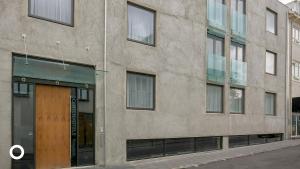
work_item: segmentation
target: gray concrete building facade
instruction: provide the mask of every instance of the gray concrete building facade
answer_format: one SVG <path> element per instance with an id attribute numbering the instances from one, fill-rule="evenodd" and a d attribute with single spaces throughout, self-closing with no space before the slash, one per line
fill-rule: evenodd
<path id="1" fill-rule="evenodd" d="M 290 80 L 291 73 L 290 50 L 291 40 L 290 9 L 276 0 L 123 0 L 73 0 L 49 2 L 41 0 L 0 0 L 0 157 L 0 165 L 2 169 L 67 167 L 127 165 L 130 161 L 151 158 L 164 158 L 165 156 L 232 148 L 289 139 L 292 134 L 291 101 L 290 93 L 296 82 Z M 25 154 L 22 160 L 12 160 L 9 154 L 10 146 L 18 144 L 24 147 Z M 297 47 L 293 47 L 293 53 L 297 53 Z"/>
<path id="2" fill-rule="evenodd" d="M 291 112 L 292 112 L 290 116 L 291 126 L 291 135 L 296 138 L 299 137 L 300 133 L 300 127 L 299 104 L 300 88 L 299 81 L 298 68 L 300 59 L 299 56 L 299 49 L 300 51 L 299 42 L 299 12 L 300 14 L 299 5 L 299 1 L 294 1 L 287 4 L 287 5 L 291 10 L 289 13 L 289 29 L 288 33 L 290 37 L 290 42 L 289 48 L 288 48 L 290 52 L 289 55 L 289 61 L 291 62 L 290 71 L 291 77 L 290 81 L 291 87 L 290 91 L 291 101 Z"/>

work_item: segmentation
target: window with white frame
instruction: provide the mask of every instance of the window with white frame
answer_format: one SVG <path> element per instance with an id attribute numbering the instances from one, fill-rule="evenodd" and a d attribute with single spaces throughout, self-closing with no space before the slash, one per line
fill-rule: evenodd
<path id="1" fill-rule="evenodd" d="M 51 21 L 68 25 L 73 25 L 73 15 L 74 8 L 73 10 L 74 4 L 74 0 L 29 0 L 29 16 L 30 16 Z"/>
<path id="2" fill-rule="evenodd" d="M 295 26 L 293 28 L 293 42 L 300 44 L 300 28 Z"/>
<path id="3" fill-rule="evenodd" d="M 276 54 L 272 52 L 268 51 L 266 51 L 266 73 L 269 74 L 276 75 Z"/>
<path id="4" fill-rule="evenodd" d="M 293 62 L 292 65 L 292 75 L 294 80 L 300 80 L 300 63 L 296 62 Z"/>

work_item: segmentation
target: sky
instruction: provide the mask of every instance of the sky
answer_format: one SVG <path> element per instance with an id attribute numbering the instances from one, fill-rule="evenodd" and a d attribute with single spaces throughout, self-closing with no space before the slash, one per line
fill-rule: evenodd
<path id="1" fill-rule="evenodd" d="M 285 4 L 290 2 L 294 0 L 278 0 L 281 2 Z"/>

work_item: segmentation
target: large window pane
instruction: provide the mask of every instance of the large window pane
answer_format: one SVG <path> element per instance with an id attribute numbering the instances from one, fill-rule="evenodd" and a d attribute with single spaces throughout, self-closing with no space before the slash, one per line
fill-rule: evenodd
<path id="1" fill-rule="evenodd" d="M 243 135 L 245 136 L 229 136 L 229 146 L 230 148 L 239 147 L 245 146 L 249 145 L 249 139 L 248 135 Z"/>
<path id="2" fill-rule="evenodd" d="M 237 60 L 240 61 L 244 61 L 244 53 L 245 55 L 244 47 L 245 49 L 244 45 L 236 44 L 237 43 L 232 43 L 231 46 L 231 51 L 230 56 L 231 54 L 231 59 Z"/>
<path id="3" fill-rule="evenodd" d="M 273 74 L 273 75 L 276 74 L 276 55 L 275 53 L 267 52 L 266 53 L 266 73 Z"/>
<path id="4" fill-rule="evenodd" d="M 15 169 L 32 169 L 34 166 L 34 128 L 33 123 L 34 125 L 34 100 L 33 85 L 29 84 L 31 85 L 28 85 L 28 93 L 27 97 L 23 97 L 17 93 L 14 94 L 13 99 L 13 145 L 22 145 L 25 150 L 25 152 L 24 157 L 20 160 L 13 160 L 12 163 L 12 168 Z M 17 148 L 14 154 L 19 157 L 20 152 Z M 15 82 L 14 84 L 19 84 Z"/>
<path id="5" fill-rule="evenodd" d="M 195 137 L 187 138 L 168 138 L 164 139 L 132 140 L 127 140 L 127 161 L 137 160 L 151 158 L 184 154 L 197 152 L 201 152 L 222 149 L 222 137 L 216 136 L 214 137 L 202 137 L 193 138 Z"/>
<path id="6" fill-rule="evenodd" d="M 218 55 L 219 56 L 223 56 L 224 54 L 224 40 L 221 38 L 216 37 L 211 35 L 208 35 L 208 43 L 207 50 L 208 54 Z"/>
<path id="7" fill-rule="evenodd" d="M 165 142 L 165 150 L 166 155 L 172 155 L 181 154 L 190 153 L 194 152 L 194 139 L 192 138 L 181 138 L 179 139 L 166 139 Z"/>
<path id="8" fill-rule="evenodd" d="M 276 95 L 272 93 L 266 93 L 265 96 L 265 114 L 268 115 L 274 115 L 275 117 L 276 113 L 275 111 L 276 99 Z"/>
<path id="9" fill-rule="evenodd" d="M 231 88 L 230 93 L 230 103 L 231 113 L 245 113 L 243 112 L 244 110 L 244 91 L 241 89 L 239 89 Z"/>
<path id="10" fill-rule="evenodd" d="M 131 40 L 137 41 L 148 44 L 154 45 L 155 33 L 154 27 L 155 23 L 155 12 L 135 5 L 129 4 L 128 5 L 128 38 Z"/>
<path id="11" fill-rule="evenodd" d="M 267 143 L 266 142 L 266 137 L 265 139 L 264 135 L 250 135 L 249 137 L 249 141 L 250 145 L 254 145 Z"/>
<path id="12" fill-rule="evenodd" d="M 88 99 L 84 100 L 78 99 L 78 148 L 78 152 L 77 165 L 90 165 L 94 164 L 94 93 L 92 89 L 77 89 L 77 92 L 84 91 L 88 92 Z"/>
<path id="13" fill-rule="evenodd" d="M 142 159 L 159 157 L 164 156 L 164 141 L 162 140 L 128 140 L 127 143 L 127 159 L 128 161 Z"/>
<path id="14" fill-rule="evenodd" d="M 127 75 L 127 106 L 128 108 L 139 109 L 154 109 L 154 76 L 128 72 Z"/>
<path id="15" fill-rule="evenodd" d="M 297 62 L 293 62 L 292 65 L 292 72 L 293 80 L 300 80 L 300 64 Z"/>
<path id="16" fill-rule="evenodd" d="M 232 0 L 231 2 L 231 6 L 232 10 L 236 11 L 240 13 L 245 13 L 245 0 Z"/>
<path id="17" fill-rule="evenodd" d="M 207 101 L 206 99 L 207 112 L 220 113 L 224 110 L 222 110 L 223 106 L 223 88 L 221 86 L 211 85 L 207 85 Z"/>
<path id="18" fill-rule="evenodd" d="M 222 149 L 222 137 L 203 137 L 201 138 L 196 138 L 195 141 L 196 152 L 203 152 L 207 151 L 216 150 Z"/>
<path id="19" fill-rule="evenodd" d="M 71 25 L 73 24 L 73 0 L 30 0 L 30 15 L 37 17 L 54 21 Z"/>
<path id="20" fill-rule="evenodd" d="M 275 34 L 277 33 L 277 14 L 274 12 L 268 9 L 267 12 L 266 23 L 266 27 L 267 31 L 268 31 Z"/>

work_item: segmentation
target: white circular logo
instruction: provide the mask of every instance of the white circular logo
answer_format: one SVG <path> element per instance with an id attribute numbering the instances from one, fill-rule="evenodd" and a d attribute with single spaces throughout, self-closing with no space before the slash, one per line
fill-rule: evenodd
<path id="1" fill-rule="evenodd" d="M 18 160 L 22 158 L 23 158 L 24 154 L 24 150 L 22 146 L 18 145 L 15 145 L 11 147 L 9 153 L 12 159 L 13 158 L 14 160 Z M 19 156 L 15 156 L 13 153 L 13 150 L 17 148 L 20 149 L 21 153 Z"/>

